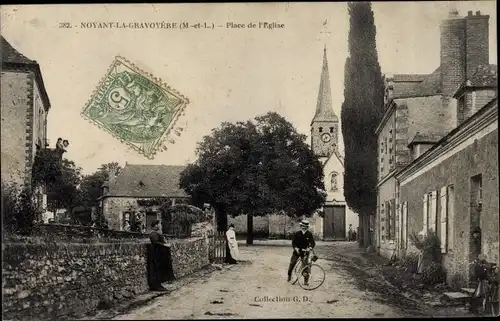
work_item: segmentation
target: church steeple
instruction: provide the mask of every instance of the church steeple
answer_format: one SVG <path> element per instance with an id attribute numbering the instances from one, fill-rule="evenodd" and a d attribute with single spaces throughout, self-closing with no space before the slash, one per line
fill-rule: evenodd
<path id="1" fill-rule="evenodd" d="M 329 76 L 328 64 L 326 50 L 326 44 L 324 50 L 323 61 L 323 65 L 321 74 L 319 90 L 317 103 L 315 115 L 313 118 L 312 122 L 327 122 L 331 121 L 338 122 L 338 118 L 333 111 L 331 91 Z"/>
<path id="2" fill-rule="evenodd" d="M 323 62 L 316 111 L 311 123 L 311 147 L 314 153 L 321 158 L 325 159 L 332 155 L 333 153 L 338 152 L 338 134 L 339 120 L 337 116 L 335 115 L 332 104 L 332 99 L 326 51 L 326 45 L 324 49 Z"/>

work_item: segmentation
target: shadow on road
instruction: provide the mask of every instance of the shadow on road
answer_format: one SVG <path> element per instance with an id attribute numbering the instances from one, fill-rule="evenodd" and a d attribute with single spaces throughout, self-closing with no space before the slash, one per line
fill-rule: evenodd
<path id="1" fill-rule="evenodd" d="M 316 251 L 321 258 L 331 262 L 332 268 L 348 277 L 352 277 L 358 288 L 373 295 L 373 300 L 377 302 L 395 307 L 405 314 L 413 316 L 424 316 L 428 317 L 434 315 L 434 311 L 431 310 L 417 298 L 411 295 L 403 288 L 397 287 L 388 281 L 384 276 L 382 269 L 387 260 L 384 258 L 372 253 L 365 253 L 364 249 L 360 249 L 356 243 L 339 242 L 323 247 L 318 247 Z"/>

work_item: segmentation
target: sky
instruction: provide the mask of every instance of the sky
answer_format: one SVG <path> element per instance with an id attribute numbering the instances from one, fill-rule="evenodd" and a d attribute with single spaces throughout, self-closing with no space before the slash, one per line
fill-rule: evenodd
<path id="1" fill-rule="evenodd" d="M 348 16 L 346 3 L 331 3 L 166 4 L 24 5 L 1 6 L 1 33 L 19 52 L 40 64 L 46 89 L 51 103 L 48 119 L 48 137 L 52 144 L 59 136 L 69 140 L 70 144 L 66 157 L 83 168 L 84 173 L 92 173 L 102 164 L 114 161 L 121 163 L 184 165 L 196 159 L 195 149 L 198 142 L 223 122 L 245 121 L 272 111 L 278 112 L 309 138 L 310 123 L 315 111 L 322 64 L 323 49 L 326 44 L 334 111 L 339 117 L 343 96 L 344 63 L 347 56 Z M 149 160 L 83 118 L 79 115 L 117 54 L 124 57 L 146 71 L 161 79 L 189 99 L 185 114 L 179 120 L 178 125 L 185 128 L 180 137 L 174 136 L 175 144 L 167 143 L 167 150 L 157 154 L 154 160 Z M 436 2 L 374 2 L 373 7 L 377 32 L 377 50 L 382 73 L 431 73 L 439 66 L 439 24 L 449 13 L 450 1 Z M 136 22 L 205 23 L 225 26 L 213 29 L 138 29 L 82 28 L 81 24 L 110 21 L 122 23 Z M 490 15 L 490 63 L 496 64 L 496 1 L 456 2 L 452 4 L 463 17 L 470 10 Z M 227 23 L 247 24 L 263 22 L 284 24 L 284 28 L 226 28 Z M 68 22 L 78 28 L 58 28 Z"/>

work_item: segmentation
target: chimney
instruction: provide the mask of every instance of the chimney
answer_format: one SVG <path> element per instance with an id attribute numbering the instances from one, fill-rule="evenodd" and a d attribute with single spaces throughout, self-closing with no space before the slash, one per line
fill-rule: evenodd
<path id="1" fill-rule="evenodd" d="M 109 187 L 113 186 L 115 182 L 116 174 L 116 169 L 112 168 L 110 168 L 108 174 L 109 172 L 108 177 L 109 175 L 108 181 Z"/>
<path id="2" fill-rule="evenodd" d="M 389 102 L 393 97 L 393 91 L 394 87 L 393 80 L 394 77 L 392 73 L 389 73 L 385 74 L 385 87 L 384 104 L 386 109 L 387 107 L 387 105 Z"/>
<path id="3" fill-rule="evenodd" d="M 466 61 L 465 52 L 466 39 L 465 32 L 465 19 L 459 17 L 457 11 L 451 11 L 449 17 L 441 23 L 440 30 L 440 54 L 441 76 L 441 81 L 442 91 L 445 96 L 452 96 L 459 87 L 465 80 Z"/>
<path id="4" fill-rule="evenodd" d="M 476 11 L 476 15 L 470 15 L 465 18 L 466 56 L 466 76 L 467 78 L 471 77 L 479 65 L 489 65 L 489 15 L 481 15 L 480 11 Z"/>

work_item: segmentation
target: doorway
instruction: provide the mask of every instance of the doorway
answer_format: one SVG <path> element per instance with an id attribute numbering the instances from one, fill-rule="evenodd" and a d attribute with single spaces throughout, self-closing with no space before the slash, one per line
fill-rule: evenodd
<path id="1" fill-rule="evenodd" d="M 333 206 L 324 206 L 324 210 L 325 214 L 323 221 L 323 238 L 326 240 L 346 240 L 346 230 L 345 223 L 346 207 L 341 205 L 335 205 Z"/>

